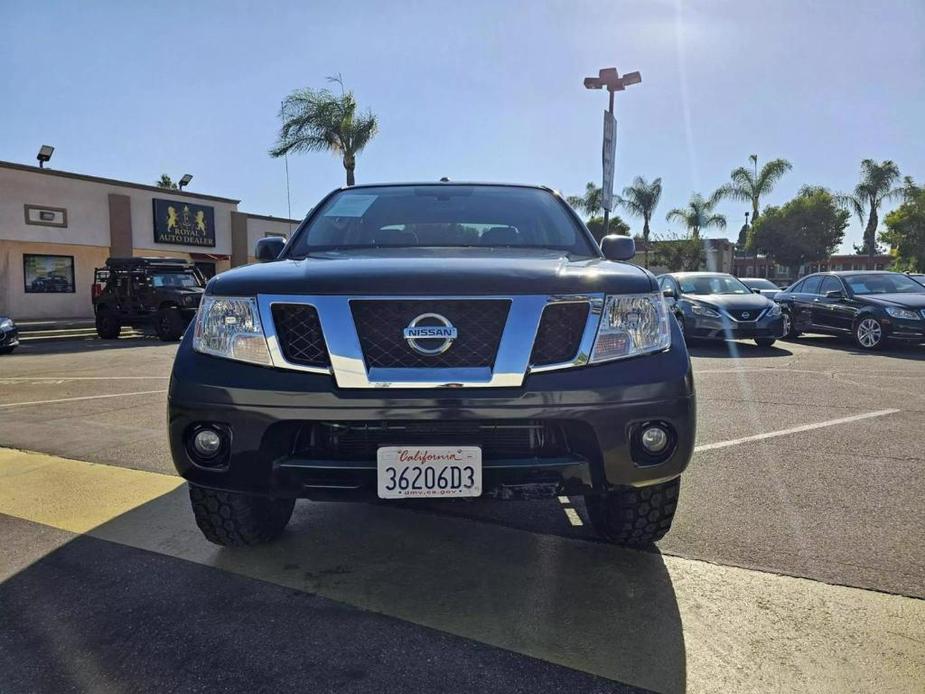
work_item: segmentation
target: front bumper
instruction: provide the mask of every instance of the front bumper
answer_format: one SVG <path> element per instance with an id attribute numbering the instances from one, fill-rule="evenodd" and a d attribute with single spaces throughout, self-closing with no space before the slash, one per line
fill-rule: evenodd
<path id="1" fill-rule="evenodd" d="M 168 400 L 170 451 L 179 474 L 202 486 L 254 494 L 319 498 L 362 498 L 375 495 L 376 465 L 374 456 L 357 459 L 307 453 L 298 441 L 305 427 L 332 422 L 511 422 L 527 420 L 561 423 L 573 436 L 566 452 L 543 457 L 532 453 L 483 460 L 483 487 L 485 496 L 503 497 L 596 493 L 618 485 L 642 486 L 674 478 L 686 468 L 693 450 L 696 418 L 693 380 L 687 351 L 675 325 L 672 348 L 664 352 L 612 363 L 530 375 L 522 388 L 358 389 L 337 389 L 332 376 L 255 366 L 193 352 L 189 330 L 180 345 L 171 377 Z M 188 451 L 189 432 L 202 423 L 214 423 L 227 432 L 230 443 L 222 468 L 198 465 Z M 639 463 L 632 436 L 645 421 L 666 422 L 676 434 L 669 456 L 656 464 Z"/>
<path id="2" fill-rule="evenodd" d="M 914 343 L 918 343 L 925 342 L 925 319 L 917 319 L 913 320 L 888 317 L 881 321 L 888 338 L 892 340 L 899 340 Z"/>
<path id="3" fill-rule="evenodd" d="M 772 317 L 763 317 L 756 321 L 738 321 L 725 317 L 716 318 L 692 314 L 684 316 L 686 334 L 690 337 L 701 339 L 729 340 L 746 339 L 775 339 L 783 337 L 784 328 L 782 316 Z"/>
<path id="4" fill-rule="evenodd" d="M 18 331 L 17 327 L 4 331 L 0 331 L 0 348 L 17 346 L 19 344 Z"/>

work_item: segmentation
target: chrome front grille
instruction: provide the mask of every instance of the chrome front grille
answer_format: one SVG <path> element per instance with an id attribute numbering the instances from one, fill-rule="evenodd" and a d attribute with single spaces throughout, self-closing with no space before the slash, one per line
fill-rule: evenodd
<path id="1" fill-rule="evenodd" d="M 558 296 L 534 295 L 503 296 L 401 297 L 259 295 L 257 300 L 273 365 L 278 368 L 332 374 L 340 388 L 519 387 L 528 373 L 565 368 L 587 364 L 603 307 L 603 294 Z M 441 339 L 417 337 L 405 329 L 422 314 L 438 314 L 456 330 L 451 343 L 442 353 L 424 354 L 411 348 L 409 338 L 414 338 L 418 347 L 425 343 L 441 343 Z"/>

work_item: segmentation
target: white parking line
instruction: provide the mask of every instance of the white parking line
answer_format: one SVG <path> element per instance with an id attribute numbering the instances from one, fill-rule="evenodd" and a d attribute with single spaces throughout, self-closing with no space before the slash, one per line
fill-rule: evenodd
<path id="1" fill-rule="evenodd" d="M 0 404 L 0 409 L 22 406 L 38 405 L 99 399 L 122 397 L 166 393 L 166 389 L 161 390 L 145 391 L 138 392 L 122 393 L 76 397 L 47 400 Z"/>
<path id="2" fill-rule="evenodd" d="M 847 423 L 897 413 L 901 411 L 900 409 L 887 409 L 804 425 L 788 429 L 770 432 L 709 444 L 698 446 L 693 449 L 695 453 L 723 448 L 749 442 L 767 439 Z"/>
<path id="3" fill-rule="evenodd" d="M 565 508 L 565 513 L 569 521 L 572 526 L 583 526 L 583 523 L 578 513 L 574 508 Z"/>

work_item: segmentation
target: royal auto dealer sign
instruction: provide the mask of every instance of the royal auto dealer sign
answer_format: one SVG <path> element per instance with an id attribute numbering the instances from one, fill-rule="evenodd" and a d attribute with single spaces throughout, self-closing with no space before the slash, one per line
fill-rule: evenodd
<path id="1" fill-rule="evenodd" d="M 214 207 L 170 200 L 153 199 L 154 225 L 154 242 L 159 243 L 215 247 Z"/>

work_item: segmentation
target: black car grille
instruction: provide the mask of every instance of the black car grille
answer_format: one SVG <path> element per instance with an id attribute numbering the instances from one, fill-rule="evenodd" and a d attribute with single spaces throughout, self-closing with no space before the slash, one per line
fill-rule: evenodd
<path id="1" fill-rule="evenodd" d="M 316 309 L 312 306 L 301 304 L 272 304 L 272 313 L 281 350 L 286 360 L 295 364 L 306 366 L 326 367 L 330 365 L 330 360 Z"/>
<path id="2" fill-rule="evenodd" d="M 531 357 L 531 364 L 535 366 L 553 364 L 572 360 L 578 351 L 590 308 L 590 304 L 586 302 L 576 302 L 574 303 L 554 303 L 546 306 L 541 319 Z"/>
<path id="3" fill-rule="evenodd" d="M 355 300 L 350 303 L 367 368 L 438 368 L 489 367 L 493 365 L 510 307 L 510 300 L 479 299 L 475 300 Z M 446 318 L 458 330 L 458 336 L 445 352 L 435 355 L 423 355 L 415 352 L 404 338 L 403 330 L 417 317 L 426 313 L 436 313 Z M 441 340 L 420 340 L 424 348 L 431 348 L 439 344 Z"/>
<path id="4" fill-rule="evenodd" d="M 744 321 L 756 321 L 764 311 L 764 309 L 748 309 L 746 310 L 727 310 L 727 313 L 732 316 L 736 320 L 741 322 Z"/>
<path id="5" fill-rule="evenodd" d="M 318 458 L 375 461 L 380 446 L 399 445 L 481 446 L 484 459 L 506 459 L 530 457 L 551 457 L 565 454 L 569 449 L 565 424 L 552 421 L 530 420 L 468 420 L 450 421 L 416 420 L 402 420 L 374 422 L 317 422 L 305 425 L 295 440 L 292 454 Z"/>

